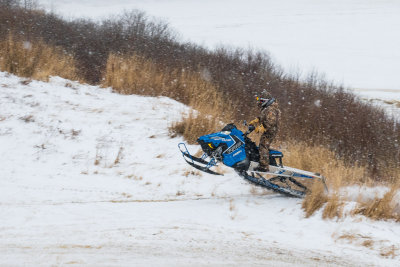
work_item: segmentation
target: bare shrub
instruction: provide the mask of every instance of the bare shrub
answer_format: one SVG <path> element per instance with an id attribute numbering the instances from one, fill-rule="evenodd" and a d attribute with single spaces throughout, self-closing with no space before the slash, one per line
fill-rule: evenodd
<path id="1" fill-rule="evenodd" d="M 4 9 L 8 9 L 13 7 L 17 7 L 20 3 L 20 1 L 18 0 L 0 0 L 0 7 Z"/>

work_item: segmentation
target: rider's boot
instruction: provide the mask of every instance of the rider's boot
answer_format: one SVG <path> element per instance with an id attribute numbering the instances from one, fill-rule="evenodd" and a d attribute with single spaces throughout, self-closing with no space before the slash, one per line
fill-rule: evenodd
<path id="1" fill-rule="evenodd" d="M 255 171 L 262 172 L 269 172 L 269 165 L 265 166 L 264 166 L 260 164 L 255 170 Z"/>

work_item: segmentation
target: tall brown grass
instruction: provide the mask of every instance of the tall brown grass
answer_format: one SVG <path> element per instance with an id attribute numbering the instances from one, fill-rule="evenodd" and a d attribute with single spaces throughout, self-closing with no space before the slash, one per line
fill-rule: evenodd
<path id="1" fill-rule="evenodd" d="M 205 79 L 202 74 L 185 70 L 170 69 L 138 56 L 137 55 L 125 56 L 110 54 L 107 64 L 103 86 L 108 86 L 112 87 L 114 91 L 124 94 L 136 94 L 153 96 L 157 96 L 161 95 L 170 97 L 193 107 L 196 111 L 188 113 L 183 121 L 174 123 L 170 129 L 171 136 L 182 135 L 191 143 L 195 142 L 198 136 L 220 129 L 223 120 L 230 121 L 232 108 L 231 102 L 225 99 L 223 94 L 211 83 Z"/>
<path id="2" fill-rule="evenodd" d="M 223 111 L 226 106 L 227 101 L 223 101 L 223 96 L 213 84 L 206 80 L 201 73 L 190 71 L 183 69 L 169 68 L 137 55 L 118 55 L 111 53 L 108 58 L 104 77 L 102 85 L 111 87 L 117 92 L 123 94 L 136 94 L 154 96 L 168 96 L 178 101 L 191 106 L 198 110 L 208 110 L 211 108 Z"/>
<path id="3" fill-rule="evenodd" d="M 312 193 L 307 194 L 302 203 L 302 207 L 305 212 L 305 216 L 308 218 L 312 215 L 318 210 L 327 202 L 327 198 L 323 184 L 317 181 L 316 181 L 312 183 L 311 191 Z"/>
<path id="4" fill-rule="evenodd" d="M 173 123 L 169 128 L 170 136 L 173 137 L 180 135 L 184 137 L 186 141 L 190 144 L 195 144 L 198 137 L 207 134 L 218 131 L 222 128 L 223 124 L 218 117 L 211 116 L 206 114 L 192 112 L 181 121 Z"/>
<path id="5" fill-rule="evenodd" d="M 364 166 L 355 166 L 357 165 L 350 166 L 343 160 L 337 157 L 335 153 L 323 146 L 312 146 L 303 142 L 295 142 L 286 142 L 281 145 L 282 149 L 284 152 L 284 161 L 285 165 L 304 170 L 316 172 L 320 173 L 327 177 L 327 181 L 329 188 L 336 190 L 343 186 L 358 184 L 368 185 L 372 182 Z"/>
<path id="6" fill-rule="evenodd" d="M 358 205 L 353 212 L 355 214 L 361 214 L 372 219 L 377 220 L 394 220 L 400 223 L 400 200 L 395 198 L 400 194 L 399 185 L 394 185 L 381 197 L 376 196 L 373 200 L 359 200 Z"/>
<path id="7" fill-rule="evenodd" d="M 0 70 L 8 72 L 20 76 L 40 80 L 47 81 L 50 76 L 59 76 L 64 78 L 73 80 L 77 79 L 77 75 L 75 67 L 75 61 L 72 55 L 65 53 L 62 48 L 58 47 L 50 46 L 41 41 L 31 42 L 16 39 L 10 34 L 7 39 L 0 41 Z"/>
<path id="8" fill-rule="evenodd" d="M 343 212 L 345 203 L 345 201 L 340 195 L 338 191 L 335 191 L 327 197 L 327 202 L 325 206 L 322 214 L 322 218 L 327 219 L 331 219 L 335 217 L 340 218 L 343 216 Z"/>
<path id="9" fill-rule="evenodd" d="M 357 207 L 353 210 L 353 214 L 361 214 L 375 220 L 385 220 L 392 219 L 400 222 L 400 199 L 395 199 L 396 194 L 400 194 L 399 187 L 396 181 L 400 180 L 399 173 L 394 169 L 386 171 L 390 177 L 396 177 L 391 181 L 383 177 L 381 180 L 390 182 L 381 183 L 374 180 L 369 176 L 365 166 L 349 166 L 343 160 L 338 158 L 332 151 L 323 147 L 306 145 L 306 143 L 297 143 L 289 142 L 282 145 L 285 156 L 285 165 L 286 165 L 309 171 L 317 171 L 323 174 L 327 179 L 327 185 L 330 191 L 326 193 L 320 183 L 314 183 L 309 193 L 303 201 L 302 206 L 305 212 L 306 217 L 311 216 L 316 211 L 323 208 L 322 217 L 326 219 L 330 219 L 335 217 L 342 218 L 344 206 L 347 200 L 345 195 L 341 195 L 340 190 L 347 186 L 355 185 L 372 187 L 378 185 L 383 185 L 389 188 L 388 192 L 382 197 L 375 197 L 374 199 L 364 200 L 359 196 Z"/>
<path id="10" fill-rule="evenodd" d="M 326 192 L 320 181 L 315 181 L 312 185 L 311 190 L 306 196 L 302 204 L 306 217 L 313 215 L 318 210 L 323 208 L 322 215 L 323 219 L 331 219 L 335 217 L 340 218 L 343 216 L 343 209 L 346 201 L 345 196 L 341 196 L 340 189 L 344 187 L 357 184 L 362 185 L 373 184 L 367 173 L 365 167 L 355 166 L 351 167 L 342 160 L 337 157 L 333 152 L 326 148 L 321 146 L 311 146 L 305 143 L 299 143 L 289 142 L 284 145 L 285 155 L 285 164 L 289 166 L 309 171 L 316 171 L 323 174 L 326 178 L 327 187 L 329 188 L 329 192 Z"/>

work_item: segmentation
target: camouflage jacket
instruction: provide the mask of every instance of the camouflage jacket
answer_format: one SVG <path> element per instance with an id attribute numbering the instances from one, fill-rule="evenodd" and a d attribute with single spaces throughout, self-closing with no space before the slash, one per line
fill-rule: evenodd
<path id="1" fill-rule="evenodd" d="M 259 118 L 259 123 L 263 125 L 265 129 L 266 132 L 272 132 L 276 133 L 278 130 L 281 113 L 280 109 L 279 108 L 279 104 L 275 101 L 272 105 L 267 108 L 261 110 L 261 115 Z"/>

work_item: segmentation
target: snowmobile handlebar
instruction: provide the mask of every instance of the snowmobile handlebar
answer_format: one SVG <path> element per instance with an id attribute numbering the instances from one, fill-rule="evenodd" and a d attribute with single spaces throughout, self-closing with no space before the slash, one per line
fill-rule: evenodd
<path id="1" fill-rule="evenodd" d="M 250 133 L 254 131 L 256 127 L 253 125 L 249 125 L 248 128 L 248 132 L 250 132 Z"/>
<path id="2" fill-rule="evenodd" d="M 248 125 L 248 130 L 243 134 L 246 136 L 255 130 L 255 126 L 253 125 Z"/>
<path id="3" fill-rule="evenodd" d="M 255 130 L 255 126 L 251 124 L 249 125 L 248 125 L 246 120 L 244 120 L 243 123 L 243 125 L 248 127 L 248 129 L 244 134 L 244 136 L 246 136 Z"/>

